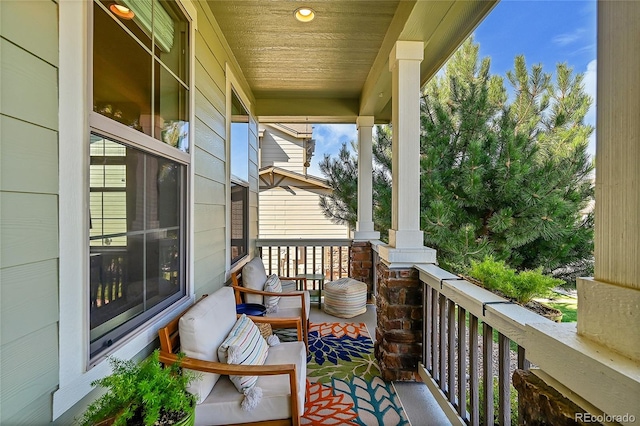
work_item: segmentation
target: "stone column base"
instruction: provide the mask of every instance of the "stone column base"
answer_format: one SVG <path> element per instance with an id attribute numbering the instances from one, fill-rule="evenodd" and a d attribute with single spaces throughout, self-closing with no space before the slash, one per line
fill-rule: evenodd
<path id="1" fill-rule="evenodd" d="M 372 300 L 373 292 L 373 252 L 371 244 L 369 241 L 353 241 L 352 244 L 350 254 L 350 277 L 356 280 L 367 284 L 367 301 Z"/>
<path id="2" fill-rule="evenodd" d="M 519 417 L 518 421 L 520 425 L 552 425 L 556 426 L 571 425 L 603 425 L 596 418 L 557 391 L 532 372 L 517 369 L 513 375 L 513 384 L 518 392 L 518 407 Z"/>
<path id="3" fill-rule="evenodd" d="M 398 269 L 389 269 L 387 265 L 381 263 L 377 264 L 378 287 L 377 308 L 377 320 L 375 354 L 380 367 L 383 379 L 387 381 L 420 381 L 417 370 L 422 354 L 422 292 L 418 272 L 414 268 Z"/>

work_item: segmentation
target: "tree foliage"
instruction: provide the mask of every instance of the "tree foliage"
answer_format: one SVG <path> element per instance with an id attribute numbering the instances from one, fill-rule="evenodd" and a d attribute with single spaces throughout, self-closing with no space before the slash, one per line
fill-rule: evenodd
<path id="1" fill-rule="evenodd" d="M 490 74 L 490 59 L 479 57 L 479 45 L 468 39 L 449 61 L 444 71 L 429 82 L 422 92 L 421 115 L 421 222 L 426 245 L 437 249 L 439 261 L 455 271 L 465 271 L 471 263 L 492 256 L 517 269 L 534 269 L 541 266 L 546 272 L 589 267 L 593 246 L 593 217 L 584 212 L 593 197 L 592 164 L 586 152 L 589 137 L 594 129 L 583 121 L 592 101 L 584 91 L 582 74 L 576 74 L 565 64 L 557 64 L 554 76 L 544 72 L 541 65 L 527 66 L 523 56 L 515 57 L 514 68 L 505 75 L 512 92 L 509 97 L 504 78 Z M 354 227 L 357 208 L 357 160 L 344 146 L 338 159 L 326 157 L 321 167 L 335 193 L 322 200 L 325 215 Z M 389 229 L 391 214 L 391 142 L 389 127 L 379 127 L 374 145 L 374 219 L 379 230 Z"/>

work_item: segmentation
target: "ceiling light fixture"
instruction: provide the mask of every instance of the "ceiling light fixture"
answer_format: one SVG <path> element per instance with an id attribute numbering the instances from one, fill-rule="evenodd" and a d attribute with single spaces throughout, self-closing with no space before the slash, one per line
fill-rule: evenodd
<path id="1" fill-rule="evenodd" d="M 301 22 L 308 22 L 312 21 L 315 17 L 315 14 L 314 10 L 308 7 L 299 7 L 294 13 L 294 15 L 297 20 Z"/>
<path id="2" fill-rule="evenodd" d="M 116 4 L 111 4 L 109 7 L 112 13 L 121 18 L 127 20 L 131 20 L 135 16 L 134 12 L 130 9 L 124 6 Z"/>

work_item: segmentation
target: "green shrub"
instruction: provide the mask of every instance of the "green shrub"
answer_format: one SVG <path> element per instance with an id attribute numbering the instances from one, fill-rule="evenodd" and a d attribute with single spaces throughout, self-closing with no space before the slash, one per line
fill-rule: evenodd
<path id="1" fill-rule="evenodd" d="M 498 290 L 507 297 L 514 299 L 519 303 L 525 304 L 535 297 L 541 297 L 547 295 L 551 289 L 562 284 L 562 280 L 557 279 L 547 276 L 542 273 L 542 268 L 538 268 L 534 270 L 527 270 L 519 272 L 509 267 L 502 261 L 496 261 L 491 257 L 487 257 L 481 262 L 472 261 L 469 274 L 474 278 L 482 282 L 485 287 L 490 290 Z"/>
<path id="2" fill-rule="evenodd" d="M 189 371 L 180 371 L 179 362 L 165 368 L 159 363 L 159 353 L 157 349 L 152 355 L 138 364 L 133 361 L 108 358 L 113 370 L 112 375 L 93 381 L 91 386 L 100 386 L 107 389 L 107 393 L 89 405 L 81 421 L 82 425 L 93 425 L 108 418 L 115 416 L 114 426 L 137 424 L 151 425 L 164 423 L 158 423 L 163 416 L 171 416 L 179 418 L 194 411 L 195 403 L 195 397 L 186 391 L 188 385 L 197 375 Z"/>

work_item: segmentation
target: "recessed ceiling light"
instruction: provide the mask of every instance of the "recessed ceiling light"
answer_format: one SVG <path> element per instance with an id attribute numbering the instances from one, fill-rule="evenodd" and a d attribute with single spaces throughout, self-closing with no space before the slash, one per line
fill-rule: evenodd
<path id="1" fill-rule="evenodd" d="M 294 15 L 297 20 L 301 22 L 308 22 L 312 21 L 315 17 L 315 13 L 314 10 L 308 7 L 301 7 L 297 9 L 296 10 L 294 14 Z"/>
<path id="2" fill-rule="evenodd" d="M 133 17 L 135 16 L 134 12 L 130 9 L 124 6 L 116 4 L 110 4 L 109 8 L 115 15 L 123 19 L 129 20 L 134 18 Z"/>

